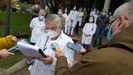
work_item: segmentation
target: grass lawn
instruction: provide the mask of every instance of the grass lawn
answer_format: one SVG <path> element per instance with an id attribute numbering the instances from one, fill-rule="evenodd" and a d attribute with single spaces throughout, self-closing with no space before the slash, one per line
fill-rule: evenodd
<path id="1" fill-rule="evenodd" d="M 27 13 L 11 13 L 10 20 L 10 34 L 16 35 L 29 34 L 30 34 L 29 30 L 29 26 L 31 19 L 31 15 Z M 20 61 L 24 58 L 24 55 L 23 54 L 19 52 L 15 52 L 15 55 L 7 59 L 0 59 L 0 68 L 2 68 L 6 69 L 10 67 L 16 63 Z M 2 37 L 4 33 L 5 29 L 4 26 L 5 22 L 4 24 L 5 20 L 5 13 L 1 12 L 0 15 L 0 37 Z"/>
<path id="2" fill-rule="evenodd" d="M 27 13 L 11 13 L 10 20 L 10 34 L 18 35 L 25 34 L 29 34 L 29 26 L 31 19 L 31 15 Z M 5 23 L 5 16 L 6 18 L 5 13 L 0 13 L 0 19 L 2 22 L 2 24 L 0 24 L 0 36 L 3 36 L 5 29 L 4 25 Z"/>
<path id="3" fill-rule="evenodd" d="M 11 58 L 5 59 L 0 59 L 0 68 L 5 69 L 9 68 L 10 67 L 16 63 L 20 61 L 24 58 L 23 54 L 20 52 L 15 52 L 15 55 L 10 57 Z"/>

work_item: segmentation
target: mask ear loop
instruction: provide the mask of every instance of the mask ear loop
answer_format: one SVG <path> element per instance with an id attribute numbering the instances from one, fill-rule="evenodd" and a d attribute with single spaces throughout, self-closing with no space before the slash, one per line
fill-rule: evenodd
<path id="1" fill-rule="evenodd" d="M 126 21 L 124 18 L 124 16 L 121 16 L 117 19 L 120 20 L 120 24 L 119 22 L 118 28 L 113 34 L 113 36 L 120 32 L 123 28 L 125 28 L 126 23 L 125 25 Z M 116 20 L 114 23 L 117 22 Z"/>
<path id="2" fill-rule="evenodd" d="M 112 27 L 111 25 L 112 30 L 114 28 L 116 28 L 116 26 L 115 27 L 116 24 L 115 23 L 119 21 L 119 18 L 114 21 Z M 117 30 L 114 31 L 116 32 L 113 32 L 112 36 L 116 35 L 116 34 L 119 30 L 119 29 L 119 27 L 117 27 L 118 28 Z M 118 24 L 120 25 L 116 25 L 118 26 L 120 26 L 121 23 Z"/>
<path id="3" fill-rule="evenodd" d="M 123 16 L 121 16 L 120 19 L 123 25 L 122 24 L 120 28 L 123 29 L 129 26 L 128 23 L 128 19 L 127 19 Z M 126 25 L 126 23 L 127 23 L 127 24 Z"/>

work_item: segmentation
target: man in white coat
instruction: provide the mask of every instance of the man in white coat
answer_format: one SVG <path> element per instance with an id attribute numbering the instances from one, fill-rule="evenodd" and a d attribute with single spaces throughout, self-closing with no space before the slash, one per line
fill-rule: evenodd
<path id="1" fill-rule="evenodd" d="M 73 35 L 74 34 L 74 30 L 76 26 L 77 22 L 77 13 L 76 6 L 74 6 L 73 10 L 70 11 L 69 16 L 69 17 L 71 21 L 71 30 L 70 34 Z"/>
<path id="2" fill-rule="evenodd" d="M 68 11 L 66 7 L 65 9 L 65 13 L 64 11 L 63 17 L 65 18 L 65 27 L 64 32 L 68 35 L 70 35 L 70 33 L 71 21 L 68 15 Z"/>
<path id="3" fill-rule="evenodd" d="M 76 23 L 75 33 L 78 34 L 79 27 L 81 27 L 82 20 L 83 14 L 82 7 L 80 7 L 77 13 L 77 25 Z"/>
<path id="4" fill-rule="evenodd" d="M 94 22 L 94 16 L 90 16 L 89 21 L 89 23 L 86 23 L 84 27 L 82 33 L 83 31 L 82 38 L 82 42 L 83 46 L 87 51 L 87 52 L 91 51 L 89 50 L 90 48 L 93 36 L 95 34 L 97 26 L 96 25 Z"/>
<path id="5" fill-rule="evenodd" d="M 46 12 L 42 9 L 39 11 L 39 16 L 32 19 L 30 24 L 31 36 L 30 41 L 32 45 L 35 45 L 36 41 L 37 43 L 38 38 L 40 38 L 42 34 L 45 34 L 45 29 L 46 31 L 45 26 L 45 22 L 44 24 Z"/>
<path id="6" fill-rule="evenodd" d="M 74 53 L 71 49 L 67 48 L 67 44 L 68 42 L 72 42 L 73 43 L 72 39 L 66 35 L 62 32 L 63 25 L 62 21 L 63 22 L 61 18 L 57 15 L 55 14 L 51 14 L 47 16 L 45 22 L 47 30 L 47 32 L 44 36 L 43 34 L 40 39 L 39 38 L 35 46 L 37 46 L 41 48 L 45 54 L 46 54 L 47 58 L 43 58 L 43 57 L 39 59 L 34 59 L 34 62 L 30 70 L 31 75 L 54 75 L 55 68 L 56 64 L 56 60 L 57 60 L 55 56 L 55 52 L 53 49 L 52 51 L 51 44 L 56 43 L 62 52 L 64 52 L 64 53 L 67 58 L 67 60 L 69 67 L 72 67 L 74 58 Z"/>

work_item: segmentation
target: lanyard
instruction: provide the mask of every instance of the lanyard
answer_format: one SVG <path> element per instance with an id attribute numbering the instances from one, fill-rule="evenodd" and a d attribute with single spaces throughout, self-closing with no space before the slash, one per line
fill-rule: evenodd
<path id="1" fill-rule="evenodd" d="M 50 36 L 48 36 L 45 42 L 43 51 L 45 51 L 47 49 L 46 45 L 48 41 L 49 37 Z"/>

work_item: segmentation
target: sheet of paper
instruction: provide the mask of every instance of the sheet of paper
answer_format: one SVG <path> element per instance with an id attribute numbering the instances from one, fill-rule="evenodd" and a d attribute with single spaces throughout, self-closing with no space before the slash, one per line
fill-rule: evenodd
<path id="1" fill-rule="evenodd" d="M 40 48 L 33 45 L 28 44 L 21 42 L 17 42 L 17 46 L 20 51 L 26 56 L 37 57 L 41 57 L 41 55 L 38 51 L 39 49 Z"/>

